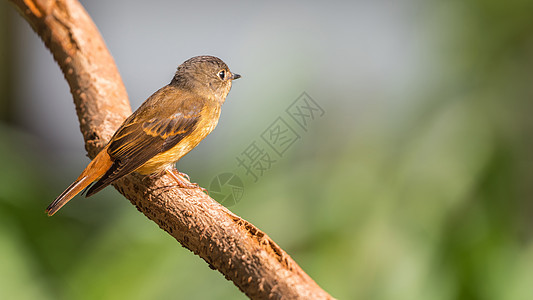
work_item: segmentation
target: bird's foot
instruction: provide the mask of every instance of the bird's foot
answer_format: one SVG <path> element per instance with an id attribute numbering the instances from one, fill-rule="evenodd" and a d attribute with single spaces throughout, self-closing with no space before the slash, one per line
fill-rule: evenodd
<path id="1" fill-rule="evenodd" d="M 166 171 L 176 182 L 178 187 L 182 188 L 191 189 L 197 189 L 195 188 L 201 189 L 204 193 L 208 194 L 208 191 L 204 188 L 199 186 L 199 184 L 190 182 L 190 178 L 187 174 L 180 172 L 176 169 L 172 168 L 173 169 L 167 169 Z"/>
<path id="2" fill-rule="evenodd" d="M 188 174 L 181 172 L 176 169 L 174 169 L 177 174 L 178 174 L 182 177 L 183 177 L 189 181 L 190 183 L 190 178 Z M 194 184 L 196 184 L 195 182 Z"/>

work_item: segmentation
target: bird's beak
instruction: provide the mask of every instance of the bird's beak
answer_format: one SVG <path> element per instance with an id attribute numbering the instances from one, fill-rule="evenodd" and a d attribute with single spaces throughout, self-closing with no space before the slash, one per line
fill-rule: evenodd
<path id="1" fill-rule="evenodd" d="M 241 76 L 241 75 L 234 73 L 232 73 L 232 75 L 231 79 L 234 80 L 242 77 Z"/>

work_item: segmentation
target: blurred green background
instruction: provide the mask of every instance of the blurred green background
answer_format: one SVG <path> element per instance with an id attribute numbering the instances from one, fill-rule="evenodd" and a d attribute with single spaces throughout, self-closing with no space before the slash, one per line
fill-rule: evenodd
<path id="1" fill-rule="evenodd" d="M 104 37 L 124 79 L 134 109 L 154 91 L 169 82 L 177 65 L 189 57 L 206 53 L 220 57 L 243 78 L 235 82 L 224 107 L 218 129 L 177 165 L 204 187 L 221 172 L 233 172 L 244 180 L 244 196 L 231 210 L 261 228 L 286 250 L 321 287 L 339 299 L 533 299 L 533 146 L 533 118 L 529 117 L 533 104 L 533 1 L 453 0 L 353 1 L 252 3 L 244 2 L 99 1 L 82 1 Z M 237 288 L 149 221 L 111 187 L 89 199 L 78 197 L 51 219 L 45 216 L 44 208 L 75 179 L 88 162 L 67 84 L 47 49 L 6 0 L 0 3 L 0 244 L 0 299 L 245 299 Z M 295 127 L 301 137 L 256 181 L 237 166 L 236 158 L 278 117 L 287 118 L 286 108 L 305 90 L 326 112 L 309 123 L 305 130 Z"/>

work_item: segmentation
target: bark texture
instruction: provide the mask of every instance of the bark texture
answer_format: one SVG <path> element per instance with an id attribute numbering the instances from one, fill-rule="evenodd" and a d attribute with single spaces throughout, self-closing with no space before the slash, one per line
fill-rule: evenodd
<path id="1" fill-rule="evenodd" d="M 331 299 L 274 241 L 252 224 L 240 218 L 199 190 L 190 190 L 173 187 L 174 181 L 169 177 L 150 178 L 132 174 L 114 184 L 115 188 L 135 205 L 137 209 L 167 232 L 185 247 L 201 257 L 213 268 L 219 271 L 229 280 L 233 281 L 238 288 L 252 299 Z M 70 87 L 88 154 L 92 158 L 103 148 L 114 132 L 131 112 L 127 94 L 113 59 L 96 27 L 82 6 L 75 0 L 10 0 L 44 42 L 60 67 Z"/>

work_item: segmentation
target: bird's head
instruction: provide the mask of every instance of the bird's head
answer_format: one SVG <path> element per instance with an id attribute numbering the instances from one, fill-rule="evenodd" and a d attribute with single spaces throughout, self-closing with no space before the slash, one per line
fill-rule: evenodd
<path id="1" fill-rule="evenodd" d="M 232 73 L 227 65 L 219 58 L 212 56 L 196 56 L 185 61 L 179 66 L 173 79 L 170 84 L 188 90 L 201 96 L 212 98 L 221 103 L 223 103 L 231 88 L 232 81 L 241 77 L 239 74 Z"/>

